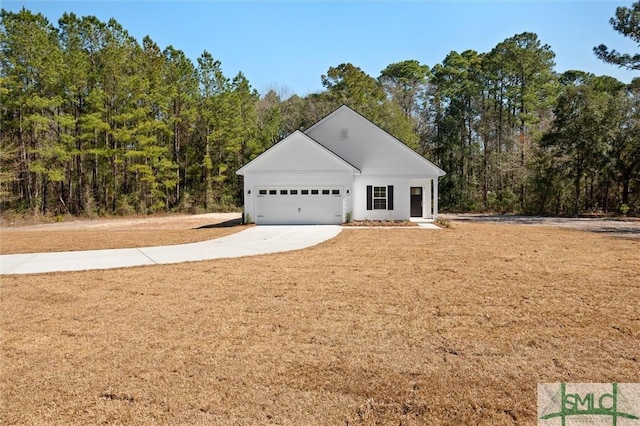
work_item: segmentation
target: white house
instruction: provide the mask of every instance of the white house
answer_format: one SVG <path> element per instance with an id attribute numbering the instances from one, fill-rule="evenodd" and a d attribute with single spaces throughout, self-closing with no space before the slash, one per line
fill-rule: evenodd
<path id="1" fill-rule="evenodd" d="M 339 224 L 349 220 L 406 220 L 412 218 L 434 219 L 438 213 L 438 180 L 445 172 L 398 140 L 347 106 L 342 106 L 304 132 L 296 131 L 238 170 L 237 174 L 244 176 L 244 202 L 245 220 L 261 224 Z"/>

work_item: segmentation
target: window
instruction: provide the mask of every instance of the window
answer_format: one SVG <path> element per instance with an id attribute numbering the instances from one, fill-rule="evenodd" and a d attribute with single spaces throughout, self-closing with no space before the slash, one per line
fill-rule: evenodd
<path id="1" fill-rule="evenodd" d="M 373 210 L 387 210 L 387 188 L 383 186 L 373 186 Z"/>
<path id="2" fill-rule="evenodd" d="M 330 190 L 328 189 L 323 189 L 322 192 L 323 195 L 328 195 L 330 194 Z"/>
<path id="3" fill-rule="evenodd" d="M 340 195 L 340 190 L 337 189 L 333 189 L 332 191 L 332 195 Z"/>
<path id="4" fill-rule="evenodd" d="M 265 195 L 267 194 L 267 190 L 263 189 L 262 189 L 260 190 L 259 191 L 259 195 Z"/>
<path id="5" fill-rule="evenodd" d="M 277 190 L 269 190 L 269 195 L 275 195 L 277 194 Z"/>
<path id="6" fill-rule="evenodd" d="M 394 210 L 394 196 L 393 185 L 385 186 L 374 186 L 368 185 L 366 188 L 366 210 Z"/>
<path id="7" fill-rule="evenodd" d="M 287 195 L 288 193 L 288 191 L 286 190 L 280 190 L 280 195 Z"/>
<path id="8" fill-rule="evenodd" d="M 301 191 L 301 195 L 307 195 L 309 194 L 309 190 L 305 189 L 304 189 L 302 190 Z"/>
<path id="9" fill-rule="evenodd" d="M 296 195 L 298 194 L 298 190 L 297 190 L 293 189 L 295 190 L 291 190 L 288 192 L 292 195 Z"/>
<path id="10" fill-rule="evenodd" d="M 317 195 L 319 194 L 319 190 L 315 189 L 313 189 L 312 191 L 311 189 L 311 194 L 313 195 Z"/>

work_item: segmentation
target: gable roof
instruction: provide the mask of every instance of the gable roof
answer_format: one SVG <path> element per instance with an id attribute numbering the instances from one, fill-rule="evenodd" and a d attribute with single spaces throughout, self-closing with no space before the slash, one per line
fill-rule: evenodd
<path id="1" fill-rule="evenodd" d="M 319 171 L 347 171 L 356 174 L 361 174 L 358 169 L 307 135 L 297 130 L 279 142 L 239 169 L 236 174 L 243 175 L 249 172 L 276 172 L 289 171 L 296 172 Z"/>
<path id="2" fill-rule="evenodd" d="M 445 172 L 425 158 L 357 112 L 347 106 L 343 105 L 305 131 L 305 133 L 334 153 L 359 169 L 364 174 L 374 174 L 412 176 L 445 176 Z"/>

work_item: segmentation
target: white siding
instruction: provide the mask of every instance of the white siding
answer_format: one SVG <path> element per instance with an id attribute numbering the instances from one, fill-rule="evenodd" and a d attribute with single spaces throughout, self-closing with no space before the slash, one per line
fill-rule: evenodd
<path id="1" fill-rule="evenodd" d="M 276 172 L 311 172 L 334 171 L 348 171 L 353 173 L 358 171 L 334 153 L 299 131 L 292 134 L 272 147 L 238 170 L 237 174 L 244 175 L 253 173 Z"/>
<path id="2" fill-rule="evenodd" d="M 307 130 L 306 134 L 345 160 L 359 169 L 362 174 L 377 175 L 408 176 L 436 177 L 445 173 L 404 144 L 393 137 L 348 107 L 341 107 L 326 118 Z M 347 138 L 342 137 L 346 129 Z"/>
<path id="3" fill-rule="evenodd" d="M 388 178 L 365 176 L 360 175 L 354 178 L 353 217 L 354 220 L 404 220 L 409 218 L 410 214 L 409 188 L 407 179 L 397 178 Z M 366 190 L 368 185 L 375 186 L 387 186 L 392 185 L 394 188 L 394 210 L 367 210 L 367 192 Z"/>
<path id="4" fill-rule="evenodd" d="M 423 187 L 423 218 L 433 218 L 431 210 L 432 200 L 426 198 L 431 196 L 431 187 L 432 183 L 431 179 L 417 178 L 387 177 L 381 176 L 375 177 L 364 175 L 354 177 L 353 188 L 353 220 L 408 220 L 410 217 L 410 187 Z M 368 185 L 375 186 L 393 186 L 393 210 L 367 210 L 367 193 L 366 189 Z"/>

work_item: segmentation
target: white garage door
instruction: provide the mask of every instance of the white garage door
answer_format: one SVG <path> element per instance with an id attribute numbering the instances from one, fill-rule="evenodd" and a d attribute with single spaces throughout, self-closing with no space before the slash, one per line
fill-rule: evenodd
<path id="1" fill-rule="evenodd" d="M 257 224 L 339 224 L 343 222 L 343 190 L 335 187 L 311 187 L 309 188 L 260 188 L 257 192 L 256 202 Z"/>

